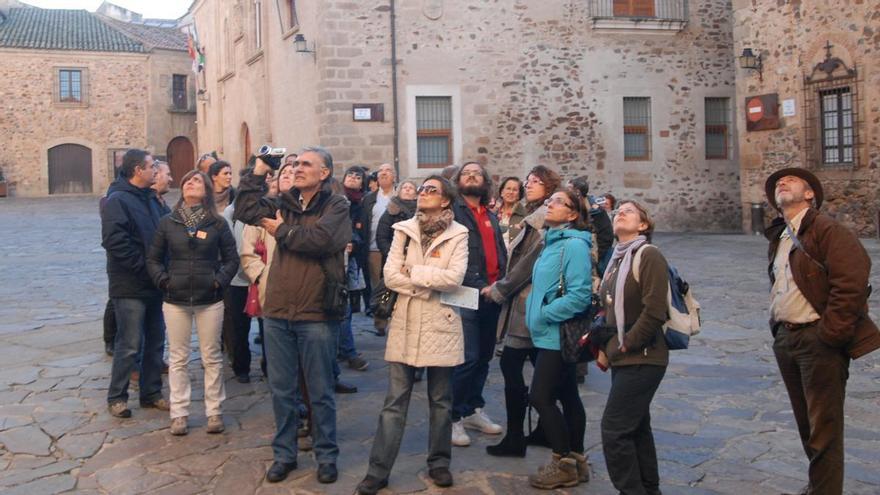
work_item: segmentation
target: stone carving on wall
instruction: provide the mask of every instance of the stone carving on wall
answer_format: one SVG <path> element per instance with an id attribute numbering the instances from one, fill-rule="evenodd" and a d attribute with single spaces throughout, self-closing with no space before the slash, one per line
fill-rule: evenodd
<path id="1" fill-rule="evenodd" d="M 443 0 L 423 0 L 423 13 L 428 19 L 435 20 L 439 19 L 443 14 Z"/>

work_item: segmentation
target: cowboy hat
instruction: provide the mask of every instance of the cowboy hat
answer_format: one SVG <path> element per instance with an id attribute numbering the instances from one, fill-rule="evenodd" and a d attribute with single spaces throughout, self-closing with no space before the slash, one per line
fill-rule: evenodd
<path id="1" fill-rule="evenodd" d="M 803 180 L 807 183 L 814 193 L 815 206 L 817 209 L 821 207 L 824 197 L 823 189 L 820 181 L 813 173 L 806 169 L 794 167 L 779 170 L 770 175 L 765 182 L 765 194 L 770 205 L 775 209 L 779 210 L 775 197 L 775 190 L 777 181 L 782 178 L 788 176 L 794 176 Z"/>

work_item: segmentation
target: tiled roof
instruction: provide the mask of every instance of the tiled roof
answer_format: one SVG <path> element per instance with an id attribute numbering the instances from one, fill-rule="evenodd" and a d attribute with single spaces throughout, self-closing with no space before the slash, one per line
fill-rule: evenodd
<path id="1" fill-rule="evenodd" d="M 113 27 L 144 44 L 147 49 L 157 48 L 161 49 L 172 50 L 186 51 L 188 48 L 186 35 L 178 29 L 153 26 L 140 23 L 133 23 L 121 21 L 104 16 L 100 18 Z"/>
<path id="2" fill-rule="evenodd" d="M 14 8 L 9 10 L 7 19 L 0 23 L 0 47 L 10 47 L 32 49 L 73 50 L 113 52 L 146 52 L 144 44 L 103 22 L 96 16 L 84 10 L 43 9 L 35 8 Z"/>

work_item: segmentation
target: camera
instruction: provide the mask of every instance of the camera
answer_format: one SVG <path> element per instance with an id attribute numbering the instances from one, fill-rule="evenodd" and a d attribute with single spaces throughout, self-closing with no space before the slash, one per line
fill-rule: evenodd
<path id="1" fill-rule="evenodd" d="M 286 148 L 275 148 L 268 144 L 265 144 L 259 148 L 255 156 L 260 159 L 274 170 L 278 170 L 280 168 L 282 160 L 286 153 Z"/>

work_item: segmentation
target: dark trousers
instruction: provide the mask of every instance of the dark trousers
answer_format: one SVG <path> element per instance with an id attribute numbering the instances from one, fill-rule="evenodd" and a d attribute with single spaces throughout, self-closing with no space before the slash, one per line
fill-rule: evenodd
<path id="1" fill-rule="evenodd" d="M 538 350 L 534 348 L 521 349 L 504 346 L 500 361 L 500 366 L 504 380 L 505 404 L 507 415 L 507 434 L 516 437 L 524 435 L 523 424 L 528 404 L 528 389 L 523 375 L 524 363 L 528 360 L 535 366 Z"/>
<path id="2" fill-rule="evenodd" d="M 105 343 L 113 343 L 117 332 L 117 327 L 114 308 L 112 299 L 108 298 L 103 317 L 103 339 Z"/>
<path id="3" fill-rule="evenodd" d="M 368 474 L 380 479 L 387 479 L 398 454 L 404 432 L 413 385 L 416 368 L 402 363 L 388 362 L 389 376 L 388 392 L 380 416 L 370 455 Z M 429 403 L 428 468 L 450 467 L 452 426 L 451 417 L 451 393 L 450 389 L 452 369 L 448 367 L 427 367 L 427 388 Z"/>
<path id="4" fill-rule="evenodd" d="M 650 405 L 664 375 L 667 367 L 652 365 L 635 365 L 629 366 L 612 367 L 612 383 L 605 409 L 601 422 L 601 434 L 604 454 L 609 477 L 614 487 L 623 495 L 659 495 L 659 476 L 656 452 L 650 421 Z"/>
<path id="5" fill-rule="evenodd" d="M 118 402 L 127 402 L 129 384 L 132 371 L 138 370 L 138 356 L 141 352 L 141 361 L 139 383 L 139 395 L 141 403 L 151 403 L 161 398 L 162 381 L 161 374 L 163 365 L 162 356 L 165 339 L 165 327 L 162 309 L 162 299 L 157 296 L 152 298 L 114 298 L 113 302 L 118 330 L 115 340 L 110 383 L 107 399 L 109 405 Z"/>
<path id="6" fill-rule="evenodd" d="M 773 349 L 792 407 L 804 450 L 809 460 L 809 483 L 808 494 L 838 495 L 843 493 L 844 471 L 844 399 L 850 358 L 840 349 L 830 347 L 818 340 L 818 327 L 814 325 L 790 331 L 779 324 L 776 331 Z"/>
<path id="7" fill-rule="evenodd" d="M 251 356 L 248 337 L 250 329 L 251 319 L 244 311 L 247 299 L 248 287 L 229 286 L 224 293 L 223 338 L 227 352 L 231 358 L 234 375 L 244 375 L 249 374 L 251 363 Z"/>
<path id="8" fill-rule="evenodd" d="M 481 299 L 478 310 L 462 309 L 461 313 L 464 341 L 464 362 L 454 368 L 452 377 L 453 387 L 453 422 L 474 414 L 475 409 L 484 407 L 483 389 L 489 372 L 489 365 L 495 349 L 497 323 L 501 306 Z"/>
<path id="9" fill-rule="evenodd" d="M 585 412 L 577 389 L 575 365 L 564 362 L 560 351 L 555 350 L 539 349 L 529 395 L 531 405 L 538 411 L 544 431 L 554 453 L 561 455 L 565 455 L 572 451 L 582 454 L 584 450 L 584 438 L 586 422 Z M 560 411 L 556 404 L 557 399 L 562 405 L 564 411 Z"/>

